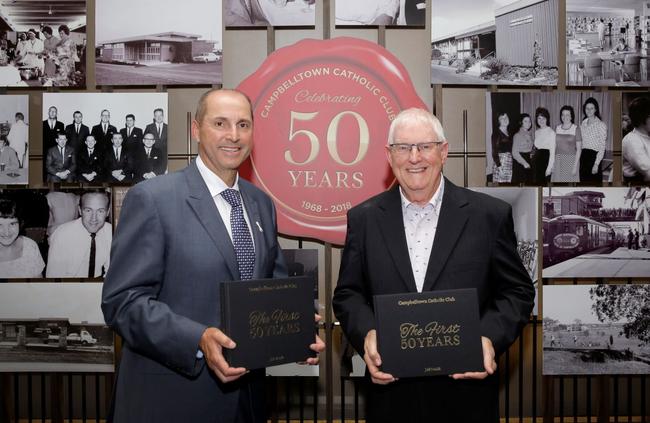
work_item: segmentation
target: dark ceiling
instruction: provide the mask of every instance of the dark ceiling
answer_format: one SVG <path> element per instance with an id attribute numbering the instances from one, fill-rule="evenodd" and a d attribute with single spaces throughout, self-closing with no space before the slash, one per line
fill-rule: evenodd
<path id="1" fill-rule="evenodd" d="M 68 25 L 72 31 L 86 25 L 86 4 L 85 0 L 80 1 L 76 0 L 51 0 L 47 1 L 37 0 L 0 0 L 0 18 L 3 22 L 0 23 L 4 30 L 21 31 L 25 31 L 30 28 L 37 29 L 42 25 L 48 25 L 54 29 L 59 25 L 64 24 Z"/>

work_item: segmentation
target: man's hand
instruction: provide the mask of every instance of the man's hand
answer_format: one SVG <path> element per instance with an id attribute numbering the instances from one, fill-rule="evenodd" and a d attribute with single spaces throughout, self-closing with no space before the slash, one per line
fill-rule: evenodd
<path id="1" fill-rule="evenodd" d="M 475 372 L 457 373 L 450 376 L 454 379 L 485 379 L 489 375 L 495 374 L 497 368 L 497 364 L 495 360 L 495 352 L 492 343 L 490 339 L 482 336 L 481 338 L 484 362 L 485 372 Z"/>
<path id="2" fill-rule="evenodd" d="M 325 344 L 320 337 L 316 333 L 315 337 L 315 341 L 312 345 L 311 343 L 309 348 L 317 353 L 316 357 L 310 357 L 304 362 L 300 362 L 299 364 L 319 365 L 319 353 L 325 350 Z M 317 323 L 321 320 L 321 316 L 315 313 L 315 322 Z"/>
<path id="3" fill-rule="evenodd" d="M 225 383 L 233 381 L 239 378 L 248 372 L 245 368 L 231 368 L 223 356 L 222 348 L 234 349 L 237 345 L 220 330 L 213 327 L 208 327 L 203 333 L 199 343 L 199 347 L 203 353 L 208 366 L 217 376 L 221 381 Z"/>
<path id="4" fill-rule="evenodd" d="M 380 371 L 379 368 L 381 365 L 381 358 L 377 349 L 376 330 L 372 329 L 367 334 L 364 341 L 364 357 L 363 357 L 371 377 L 372 383 L 384 385 L 398 380 L 391 375 Z"/>

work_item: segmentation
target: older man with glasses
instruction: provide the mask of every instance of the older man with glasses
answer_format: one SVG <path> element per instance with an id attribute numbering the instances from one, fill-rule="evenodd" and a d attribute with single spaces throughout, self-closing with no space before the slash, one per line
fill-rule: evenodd
<path id="1" fill-rule="evenodd" d="M 442 126 L 436 117 L 426 110 L 413 108 L 401 112 L 393 121 L 389 130 L 386 156 L 398 183 L 393 188 L 370 199 L 349 211 L 347 236 L 333 302 L 335 313 L 352 345 L 364 358 L 371 381 L 366 416 L 368 422 L 424 421 L 493 423 L 499 421 L 497 359 L 515 339 L 528 320 L 534 301 L 534 286 L 517 253 L 511 208 L 506 202 L 453 185 L 441 172 L 448 156 L 448 146 Z M 381 351 L 378 351 L 372 300 L 374 295 L 443 290 L 476 287 L 479 305 L 484 372 L 403 379 L 399 380 L 381 370 Z"/>

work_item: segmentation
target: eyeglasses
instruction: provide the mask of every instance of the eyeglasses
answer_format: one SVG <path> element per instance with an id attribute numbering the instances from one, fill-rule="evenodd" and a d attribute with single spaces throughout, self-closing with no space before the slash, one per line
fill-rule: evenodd
<path id="1" fill-rule="evenodd" d="M 397 154 L 402 155 L 408 155 L 412 150 L 415 147 L 420 153 L 425 154 L 431 153 L 435 148 L 443 144 L 444 142 L 439 141 L 435 142 L 429 142 L 409 144 L 407 143 L 393 143 L 388 146 L 391 151 Z"/>

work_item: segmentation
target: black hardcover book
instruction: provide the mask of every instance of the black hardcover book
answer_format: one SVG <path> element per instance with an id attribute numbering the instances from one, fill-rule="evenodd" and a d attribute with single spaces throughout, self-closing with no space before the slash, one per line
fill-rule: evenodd
<path id="1" fill-rule="evenodd" d="M 446 375 L 471 371 L 484 371 L 477 298 L 475 289 L 460 289 L 375 296 L 374 303 L 378 348 L 382 361 L 381 371 L 388 373 L 396 377 L 408 377 Z"/>
<path id="2" fill-rule="evenodd" d="M 308 346 L 315 341 L 315 330 L 313 288 L 313 280 L 307 277 L 291 277 L 278 279 L 264 279 L 221 282 L 221 303 L 222 331 L 238 344 L 233 350 L 223 348 L 224 356 L 231 367 L 244 367 L 248 369 L 254 369 L 304 360 L 315 354 Z"/>

